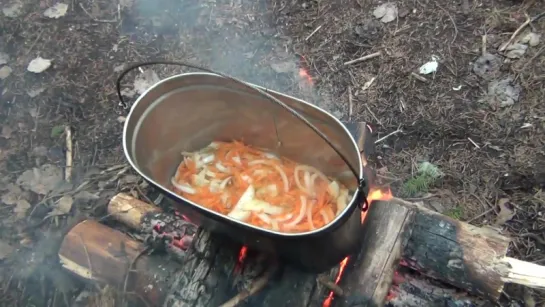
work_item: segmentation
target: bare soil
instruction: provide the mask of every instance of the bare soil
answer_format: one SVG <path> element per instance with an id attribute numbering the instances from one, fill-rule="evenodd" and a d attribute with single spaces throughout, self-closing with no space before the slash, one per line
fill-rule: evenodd
<path id="1" fill-rule="evenodd" d="M 545 265 L 545 155 L 545 18 L 537 19 L 524 29 L 514 42 L 531 31 L 542 35 L 540 44 L 528 47 L 520 58 L 510 59 L 498 49 L 526 19 L 544 11 L 543 1 L 475 0 L 395 0 L 398 11 L 395 20 L 383 24 L 372 12 L 383 2 L 376 0 L 337 1 L 235 0 L 122 0 L 118 1 L 96 0 L 66 1 L 68 12 L 58 18 L 45 17 L 44 12 L 56 3 L 52 0 L 2 0 L 0 19 L 0 52 L 10 57 L 3 66 L 11 67 L 11 74 L 0 82 L 0 188 L 4 196 L 0 205 L 0 292 L 0 306 L 72 306 L 81 289 L 54 264 L 55 248 L 64 226 L 81 216 L 101 217 L 108 198 L 122 190 L 139 194 L 148 192 L 147 186 L 126 167 L 121 142 L 123 118 L 128 112 L 118 102 L 115 91 L 115 80 L 123 67 L 135 62 L 163 59 L 190 61 L 313 102 L 344 120 L 367 121 L 378 139 L 400 130 L 377 144 L 377 154 L 373 159 L 380 176 L 392 185 L 394 194 L 400 194 L 403 183 L 414 176 L 419 162 L 427 161 L 439 167 L 445 175 L 426 192 L 415 196 L 437 210 L 477 225 L 491 225 L 513 236 L 511 256 Z M 73 144 L 72 184 L 40 193 L 16 180 L 26 171 L 49 164 L 64 172 L 66 143 L 64 126 L 71 128 Z M 513 89 L 521 91 L 513 105 L 501 106 L 502 100 L 490 96 L 489 84 L 508 79 Z M 544 294 L 513 288 L 506 290 L 505 300 L 529 305 L 531 295 L 538 305 L 545 302 Z M 40 73 L 27 72 L 27 65 L 37 56 L 52 60 L 52 66 Z M 145 73 L 163 78 L 187 70 L 176 67 L 155 66 Z M 475 73 L 474 64 L 484 53 L 490 53 L 497 62 L 485 62 L 489 70 L 484 75 Z M 74 201 L 70 212 L 54 211 L 62 195 L 71 195 Z M 419 68 L 434 57 L 438 60 L 437 72 L 426 75 L 419 74 Z M 133 92 L 135 79 L 145 75 L 134 71 L 123 82 L 126 92 Z M 343 63 L 376 52 L 382 52 L 380 56 L 355 64 Z M 497 223 L 501 208 L 515 214 L 507 222 Z M 82 189 L 98 197 L 75 197 Z M 312 84 L 301 74 L 301 68 L 312 77 Z"/>

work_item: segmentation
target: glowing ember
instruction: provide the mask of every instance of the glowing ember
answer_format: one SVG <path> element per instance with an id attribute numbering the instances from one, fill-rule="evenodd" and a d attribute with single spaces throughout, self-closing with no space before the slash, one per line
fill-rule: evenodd
<path id="1" fill-rule="evenodd" d="M 390 200 L 393 196 L 389 187 L 381 189 L 375 188 L 371 188 L 369 194 L 367 198 L 368 203 L 371 205 L 373 201 L 378 200 Z M 349 257 L 345 257 L 340 264 L 339 271 L 335 280 L 335 284 L 338 284 L 344 272 L 349 260 Z M 321 307 L 330 307 L 333 300 L 334 295 L 331 291 Z M 363 222 L 366 216 L 366 212 L 362 212 L 361 217 Z"/>
<path id="2" fill-rule="evenodd" d="M 312 77 L 310 75 L 305 69 L 301 68 L 299 70 L 299 75 L 301 78 L 301 79 L 305 80 L 310 84 L 312 85 L 313 83 Z"/>
<path id="3" fill-rule="evenodd" d="M 245 246 L 243 246 L 240 250 L 239 252 L 238 261 L 239 264 L 242 265 L 246 257 L 247 253 L 247 247 Z"/>

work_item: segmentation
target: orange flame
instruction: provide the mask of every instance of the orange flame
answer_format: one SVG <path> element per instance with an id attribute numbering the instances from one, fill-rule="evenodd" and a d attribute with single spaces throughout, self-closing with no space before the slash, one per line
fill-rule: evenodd
<path id="1" fill-rule="evenodd" d="M 247 253 L 247 248 L 248 247 L 244 246 L 240 249 L 238 259 L 238 264 L 241 265 L 242 265 L 246 257 Z"/>
<path id="2" fill-rule="evenodd" d="M 390 200 L 393 196 L 389 187 L 381 189 L 377 188 L 371 188 L 367 198 L 369 205 L 371 205 L 373 201 L 378 200 Z M 339 271 L 335 280 L 335 284 L 339 283 L 342 276 L 348 263 L 350 257 L 347 257 L 342 260 L 340 264 Z M 335 294 L 331 291 L 321 307 L 330 307 L 332 303 Z M 361 218 L 362 224 L 366 216 L 366 212 L 362 211 Z"/>

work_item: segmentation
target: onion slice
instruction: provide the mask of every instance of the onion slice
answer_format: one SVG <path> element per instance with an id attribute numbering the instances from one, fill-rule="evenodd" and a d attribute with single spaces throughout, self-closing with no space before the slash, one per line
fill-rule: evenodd
<path id="1" fill-rule="evenodd" d="M 249 211 L 243 210 L 243 205 L 253 199 L 255 194 L 255 190 L 253 186 L 251 184 L 242 195 L 231 211 L 228 215 L 230 217 L 239 220 L 243 221 L 247 220 L 250 216 L 251 212 Z"/>
<path id="2" fill-rule="evenodd" d="M 302 221 L 306 213 L 307 207 L 307 201 L 306 197 L 302 196 L 300 197 L 301 201 L 301 209 L 299 212 L 298 216 L 291 222 L 285 225 L 288 228 L 292 228 Z"/>
<path id="3" fill-rule="evenodd" d="M 311 230 L 314 230 L 315 228 L 314 223 L 313 225 L 312 214 L 312 210 L 314 205 L 314 201 L 311 201 L 308 206 L 307 211 L 307 219 L 310 226 Z"/>
<path id="4" fill-rule="evenodd" d="M 271 166 L 279 173 L 282 179 L 284 187 L 284 191 L 287 192 L 289 191 L 289 183 L 288 178 L 284 170 L 275 164 L 265 160 L 255 160 L 248 163 L 249 165 L 264 164 Z"/>
<path id="5" fill-rule="evenodd" d="M 180 183 L 176 182 L 174 176 L 171 180 L 172 185 L 177 189 L 185 193 L 191 194 L 195 194 L 196 192 L 196 190 L 188 185 L 178 184 Z"/>

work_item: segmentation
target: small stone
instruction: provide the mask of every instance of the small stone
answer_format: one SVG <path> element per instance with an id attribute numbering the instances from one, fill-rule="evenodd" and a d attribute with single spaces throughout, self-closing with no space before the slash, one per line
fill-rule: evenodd
<path id="1" fill-rule="evenodd" d="M 398 13 L 397 6 L 393 3 L 384 3 L 376 8 L 373 12 L 374 17 L 378 19 L 379 19 L 384 23 L 388 23 L 396 19 L 398 15 Z"/>
<path id="2" fill-rule="evenodd" d="M 490 82 L 488 88 L 488 102 L 492 105 L 498 105 L 501 107 L 505 107 L 514 105 L 519 99 L 522 89 L 520 85 L 514 83 L 513 77 L 507 77 L 506 79 L 500 80 L 495 80 Z"/>
<path id="3" fill-rule="evenodd" d="M 48 59 L 40 58 L 42 57 L 37 57 L 30 62 L 27 68 L 28 71 L 35 73 L 40 73 L 46 70 L 52 65 L 52 61 Z"/>
<path id="4" fill-rule="evenodd" d="M 57 19 L 63 16 L 67 13 L 68 7 L 68 5 L 63 3 L 56 3 L 56 4 L 49 8 L 44 12 L 44 16 L 55 19 Z"/>

